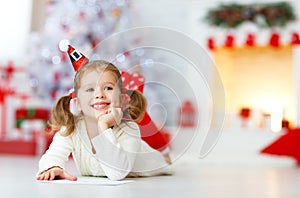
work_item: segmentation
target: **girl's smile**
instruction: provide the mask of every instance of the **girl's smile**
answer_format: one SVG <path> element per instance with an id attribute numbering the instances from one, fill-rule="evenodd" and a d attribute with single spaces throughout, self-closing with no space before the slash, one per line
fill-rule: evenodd
<path id="1" fill-rule="evenodd" d="M 90 106 L 96 110 L 101 110 L 106 109 L 111 106 L 109 105 L 112 103 L 108 102 L 97 102 L 93 104 Z"/>

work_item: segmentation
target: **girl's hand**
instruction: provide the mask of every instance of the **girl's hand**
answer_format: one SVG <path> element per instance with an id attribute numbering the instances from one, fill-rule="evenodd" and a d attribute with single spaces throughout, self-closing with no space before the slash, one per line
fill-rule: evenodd
<path id="1" fill-rule="evenodd" d="M 98 126 L 101 132 L 115 125 L 121 124 L 120 123 L 121 121 L 123 116 L 123 112 L 122 112 L 121 108 L 119 108 L 111 107 L 106 115 L 103 115 L 98 118 Z"/>
<path id="2" fill-rule="evenodd" d="M 65 179 L 73 181 L 76 181 L 77 179 L 78 178 L 69 174 L 61 168 L 59 167 L 53 167 L 41 173 L 37 178 L 37 180 L 48 180 L 61 179 Z"/>

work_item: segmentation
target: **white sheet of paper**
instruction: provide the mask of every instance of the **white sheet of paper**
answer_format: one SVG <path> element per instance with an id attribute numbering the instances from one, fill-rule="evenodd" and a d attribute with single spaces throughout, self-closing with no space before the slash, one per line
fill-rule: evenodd
<path id="1" fill-rule="evenodd" d="M 129 180 L 113 181 L 108 179 L 108 178 L 90 177 L 78 177 L 77 181 L 72 181 L 64 179 L 60 180 L 50 180 L 52 181 L 46 180 L 39 180 L 40 183 L 48 183 L 65 184 L 75 184 L 96 185 L 106 185 L 113 186 L 120 185 L 128 183 L 134 182 L 134 180 Z"/>

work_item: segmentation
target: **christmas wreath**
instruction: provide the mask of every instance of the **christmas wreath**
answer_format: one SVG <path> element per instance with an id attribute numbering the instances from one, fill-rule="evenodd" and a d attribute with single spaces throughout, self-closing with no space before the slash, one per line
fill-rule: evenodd
<path id="1" fill-rule="evenodd" d="M 286 26 L 290 22 L 296 20 L 296 16 L 294 12 L 293 7 L 287 2 L 278 2 L 274 3 L 269 3 L 259 4 L 259 3 L 243 5 L 235 3 L 226 4 L 222 4 L 218 6 L 218 7 L 208 11 L 208 12 L 205 16 L 205 21 L 214 26 L 228 28 L 235 28 L 244 23 L 245 22 L 252 22 L 261 27 L 265 27 L 269 28 L 276 27 L 282 27 Z"/>

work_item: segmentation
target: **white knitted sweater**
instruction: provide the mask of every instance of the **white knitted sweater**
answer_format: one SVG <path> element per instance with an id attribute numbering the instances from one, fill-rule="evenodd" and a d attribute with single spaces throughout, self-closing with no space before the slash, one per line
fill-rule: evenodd
<path id="1" fill-rule="evenodd" d="M 130 121 L 124 122 L 119 125 L 104 131 L 97 136 L 90 140 L 88 137 L 85 125 L 83 119 L 77 123 L 75 132 L 72 135 L 65 137 L 61 135 L 61 131 L 56 133 L 49 148 L 39 161 L 39 173 L 54 166 L 58 166 L 64 169 L 71 152 L 78 169 L 81 175 L 98 176 L 106 176 L 112 180 L 119 180 L 124 178 L 127 176 L 149 176 L 163 174 L 170 174 L 170 170 L 161 153 L 153 149 L 145 142 L 141 139 L 138 125 L 134 122 Z M 92 144 L 96 150 L 96 154 L 93 154 L 92 149 Z"/>

